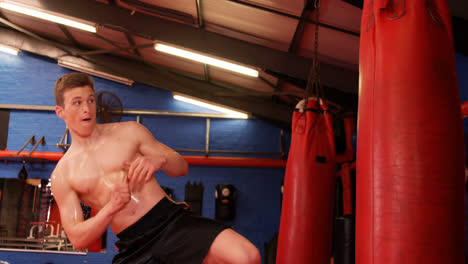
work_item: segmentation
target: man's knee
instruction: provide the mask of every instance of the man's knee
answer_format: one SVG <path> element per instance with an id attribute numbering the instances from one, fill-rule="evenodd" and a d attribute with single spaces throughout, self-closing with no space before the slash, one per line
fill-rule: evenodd
<path id="1" fill-rule="evenodd" d="M 218 263 L 241 264 L 261 264 L 261 256 L 259 250 L 253 245 L 247 245 L 249 246 L 244 246 L 236 248 L 235 247 L 231 248 L 229 254 L 217 254 L 213 252 L 209 252 L 203 263 L 204 264 Z"/>
<path id="2" fill-rule="evenodd" d="M 216 238 L 209 251 L 205 259 L 204 264 L 213 263 L 245 264 L 261 264 L 261 256 L 259 251 L 256 246 L 249 241 L 244 237 L 230 229 L 226 229 Z"/>
<path id="3" fill-rule="evenodd" d="M 247 254 L 246 262 L 244 263 L 255 264 L 260 264 L 261 262 L 261 256 L 259 250 L 254 246 L 252 246 L 248 251 L 247 249 L 246 256 Z"/>
<path id="4" fill-rule="evenodd" d="M 260 264 L 261 262 L 261 256 L 259 251 L 254 245 L 249 243 L 247 246 L 243 247 L 242 253 L 238 255 L 240 257 L 238 258 L 236 263 L 243 264 Z"/>

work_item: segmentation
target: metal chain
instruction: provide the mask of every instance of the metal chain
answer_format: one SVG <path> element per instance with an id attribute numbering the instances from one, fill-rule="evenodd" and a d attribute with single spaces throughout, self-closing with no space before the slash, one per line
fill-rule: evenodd
<path id="1" fill-rule="evenodd" d="M 309 73 L 309 76 L 307 84 L 305 98 L 310 97 L 308 96 L 314 95 L 318 98 L 323 98 L 324 96 L 323 89 L 320 83 L 320 65 L 318 59 L 318 49 L 319 27 L 319 20 L 320 0 L 315 0 L 314 4 L 316 17 L 316 23 L 314 45 L 314 53 L 313 64 Z"/>

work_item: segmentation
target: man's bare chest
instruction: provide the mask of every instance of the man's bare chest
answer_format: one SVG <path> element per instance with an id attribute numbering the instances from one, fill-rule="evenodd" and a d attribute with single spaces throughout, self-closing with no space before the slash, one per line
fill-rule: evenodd
<path id="1" fill-rule="evenodd" d="M 126 173 L 125 162 L 131 162 L 137 154 L 137 147 L 127 142 L 118 142 L 118 144 L 103 144 L 90 149 L 81 153 L 70 160 L 69 169 L 69 182 L 72 188 L 80 195 L 86 195 L 96 193 L 104 193 L 110 191 L 114 185 L 123 182 Z"/>

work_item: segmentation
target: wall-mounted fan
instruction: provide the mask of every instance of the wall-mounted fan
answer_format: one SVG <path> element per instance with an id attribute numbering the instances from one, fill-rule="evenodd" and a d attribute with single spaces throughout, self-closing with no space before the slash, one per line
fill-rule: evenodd
<path id="1" fill-rule="evenodd" d="M 122 104 L 119 98 L 114 94 L 110 92 L 106 91 L 100 91 L 96 93 L 96 115 L 97 123 L 103 124 L 104 123 L 120 122 L 121 118 L 122 118 L 123 108 Z"/>

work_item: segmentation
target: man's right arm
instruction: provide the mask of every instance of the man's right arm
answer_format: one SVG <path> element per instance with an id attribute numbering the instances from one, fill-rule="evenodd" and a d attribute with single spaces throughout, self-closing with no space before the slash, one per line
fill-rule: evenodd
<path id="1" fill-rule="evenodd" d="M 51 176 L 52 192 L 59 208 L 62 224 L 69 239 L 76 249 L 83 250 L 91 243 L 100 237 L 107 228 L 113 217 L 121 208 L 127 204 L 130 199 L 130 193 L 127 184 L 116 185 L 112 192 L 111 199 L 95 216 L 84 221 L 83 214 L 77 193 L 73 191 L 65 178 L 58 175 L 55 171 Z"/>

